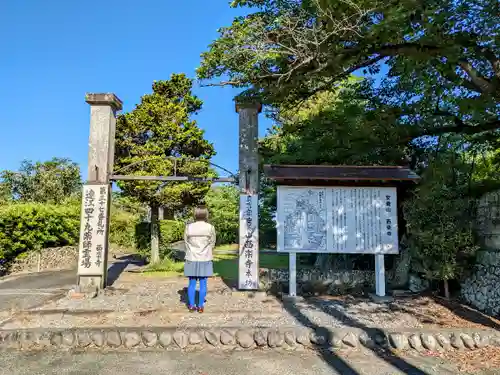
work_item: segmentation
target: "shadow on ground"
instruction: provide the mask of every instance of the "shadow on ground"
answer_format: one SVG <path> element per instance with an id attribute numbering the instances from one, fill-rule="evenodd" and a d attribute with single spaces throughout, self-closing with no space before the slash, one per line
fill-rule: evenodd
<path id="1" fill-rule="evenodd" d="M 319 298 L 309 298 L 303 300 L 312 308 L 320 310 L 348 326 L 357 328 L 363 330 L 370 338 L 379 330 L 366 326 L 335 309 L 329 309 Z M 400 371 L 412 375 L 428 375 L 428 374 L 410 363 L 385 349 L 375 345 L 372 347 L 367 347 L 374 355 Z M 292 299 L 281 299 L 282 306 L 304 326 L 315 330 L 316 332 L 325 334 L 327 337 L 327 342 L 331 342 L 333 338 L 327 327 L 320 326 L 312 321 L 301 312 L 296 302 Z M 342 374 L 355 375 L 360 374 L 348 364 L 333 351 L 324 350 L 320 352 L 323 359 L 332 369 Z M 386 337 L 382 334 L 381 337 Z"/>
<path id="2" fill-rule="evenodd" d="M 108 269 L 107 280 L 107 286 L 112 286 L 124 271 L 131 265 L 139 267 L 143 266 L 146 264 L 143 258 L 139 256 L 134 254 L 126 255 L 117 258 L 111 265 Z"/>
<path id="3" fill-rule="evenodd" d="M 478 311 L 461 304 L 456 301 L 451 300 L 447 300 L 443 298 L 438 297 L 434 297 L 434 301 L 439 304 L 446 308 L 455 314 L 463 319 L 473 323 L 480 324 L 486 327 L 492 328 L 496 330 L 500 330 L 500 324 L 491 317 Z"/>

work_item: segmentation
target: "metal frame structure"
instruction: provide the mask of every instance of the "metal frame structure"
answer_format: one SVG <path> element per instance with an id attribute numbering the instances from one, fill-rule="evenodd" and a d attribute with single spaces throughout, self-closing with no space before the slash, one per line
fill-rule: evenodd
<path id="1" fill-rule="evenodd" d="M 167 156 L 163 157 L 156 157 L 147 159 L 132 163 L 117 170 L 115 173 L 129 168 L 136 165 L 159 159 L 174 160 L 174 176 L 147 176 L 133 175 L 111 174 L 109 177 L 110 181 L 116 181 L 120 180 L 125 181 L 156 181 L 171 182 L 180 181 L 201 182 L 224 183 L 236 183 L 238 180 L 236 175 L 227 169 L 205 159 L 196 158 L 178 157 Z M 177 162 L 181 160 L 201 162 L 205 162 L 209 165 L 222 170 L 228 173 L 231 177 L 206 177 L 184 176 L 177 176 Z"/>

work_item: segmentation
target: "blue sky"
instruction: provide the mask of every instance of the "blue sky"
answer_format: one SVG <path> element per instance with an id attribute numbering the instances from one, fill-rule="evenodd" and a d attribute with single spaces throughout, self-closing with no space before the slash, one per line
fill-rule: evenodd
<path id="1" fill-rule="evenodd" d="M 229 8 L 229 0 L 185 0 L 179 1 L 151 0 L 140 2 L 129 0 L 94 0 L 78 1 L 56 0 L 8 0 L 0 1 L 0 125 L 1 134 L 0 169 L 17 169 L 23 159 L 46 161 L 53 157 L 68 157 L 81 165 L 83 178 L 86 178 L 88 133 L 89 129 L 89 107 L 84 100 L 85 92 L 113 92 L 124 101 L 124 111 L 131 110 L 143 94 L 150 92 L 153 80 L 168 79 L 171 73 L 183 72 L 192 78 L 200 60 L 200 55 L 217 36 L 217 29 L 230 23 L 242 11 Z M 238 118 L 235 112 L 233 98 L 237 91 L 230 88 L 196 88 L 195 92 L 204 102 L 204 108 L 196 118 L 200 127 L 204 129 L 206 138 L 214 143 L 217 153 L 214 162 L 236 172 L 238 163 L 237 143 L 238 133 Z M 264 134 L 270 124 L 261 114 L 260 133 Z"/>

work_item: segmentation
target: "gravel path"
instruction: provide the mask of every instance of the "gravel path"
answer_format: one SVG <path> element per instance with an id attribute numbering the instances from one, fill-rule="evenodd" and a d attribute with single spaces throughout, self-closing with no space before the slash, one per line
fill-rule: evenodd
<path id="1" fill-rule="evenodd" d="M 392 328 L 401 327 L 421 327 L 422 323 L 412 315 L 405 312 L 392 311 L 386 306 L 364 300 L 340 301 L 332 300 L 300 301 L 293 303 L 282 303 L 277 297 L 258 294 L 253 296 L 243 293 L 235 293 L 219 279 L 210 279 L 205 314 L 188 313 L 182 301 L 184 294 L 185 280 L 181 278 L 162 278 L 125 274 L 114 284 L 114 288 L 93 299 L 74 300 L 66 297 L 33 310 L 19 314 L 11 321 L 4 323 L 3 328 L 65 327 L 92 326 L 146 326 L 173 325 L 181 327 L 198 326 L 254 326 L 268 327 L 289 325 L 293 326 L 300 325 L 312 327 L 323 326 L 337 327 L 356 326 L 363 326 Z"/>
<path id="2" fill-rule="evenodd" d="M 499 322 L 473 311 L 474 319 L 470 317 L 464 318 L 430 298 L 422 297 L 399 299 L 389 304 L 377 304 L 366 298 L 342 297 L 319 297 L 291 302 L 281 301 L 278 297 L 257 293 L 234 292 L 219 278 L 209 279 L 209 293 L 204 314 L 188 313 L 184 303 L 186 281 L 182 278 L 172 278 L 124 273 L 115 283 L 113 288 L 107 289 L 104 293 L 93 299 L 72 299 L 65 297 L 48 303 L 42 306 L 17 313 L 12 319 L 0 321 L 0 328 L 7 329 L 46 327 L 58 327 L 62 328 L 100 326 L 142 327 L 159 326 L 193 327 L 230 326 L 269 327 L 299 325 L 314 328 L 321 326 L 331 327 L 420 328 L 466 327 L 471 328 L 500 328 Z"/>

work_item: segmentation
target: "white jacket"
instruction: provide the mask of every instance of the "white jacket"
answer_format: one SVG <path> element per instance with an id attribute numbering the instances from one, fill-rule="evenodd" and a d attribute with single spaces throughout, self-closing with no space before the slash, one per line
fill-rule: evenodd
<path id="1" fill-rule="evenodd" d="M 184 237 L 186 248 L 185 261 L 212 261 L 213 257 L 212 252 L 216 242 L 216 235 L 215 228 L 210 224 L 204 221 L 197 221 L 186 225 Z"/>

